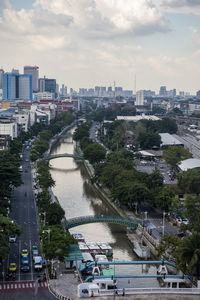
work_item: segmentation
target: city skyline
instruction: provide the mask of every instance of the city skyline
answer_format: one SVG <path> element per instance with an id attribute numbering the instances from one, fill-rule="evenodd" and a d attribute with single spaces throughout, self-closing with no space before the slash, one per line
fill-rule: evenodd
<path id="1" fill-rule="evenodd" d="M 166 86 L 170 90 L 175 88 L 179 91 L 189 92 L 194 95 L 200 88 L 199 80 L 200 72 L 198 67 L 200 62 L 200 4 L 195 0 L 140 0 L 136 2 L 131 0 L 124 2 L 120 0 L 84 0 L 80 1 L 74 0 L 0 0 L 0 23 L 1 57 L 0 64 L 7 73 L 14 67 L 22 72 L 22 68 L 27 65 L 40 66 L 40 77 L 56 78 L 57 82 L 61 85 L 62 83 L 77 90 L 79 87 L 90 88 L 97 85 L 104 86 L 113 86 L 114 80 L 117 86 L 122 86 L 127 90 L 135 90 L 135 75 L 137 79 L 136 90 L 150 89 L 159 92 L 160 86 Z"/>

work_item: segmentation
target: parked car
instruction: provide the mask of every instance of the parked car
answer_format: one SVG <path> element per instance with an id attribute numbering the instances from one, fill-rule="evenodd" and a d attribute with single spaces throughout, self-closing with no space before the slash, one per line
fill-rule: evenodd
<path id="1" fill-rule="evenodd" d="M 189 224 L 189 220 L 187 218 L 183 218 L 182 221 L 183 224 L 188 225 Z"/>
<path id="2" fill-rule="evenodd" d="M 11 243 L 15 243 L 16 241 L 16 236 L 15 235 L 11 235 L 10 237 L 9 235 L 9 242 Z"/>

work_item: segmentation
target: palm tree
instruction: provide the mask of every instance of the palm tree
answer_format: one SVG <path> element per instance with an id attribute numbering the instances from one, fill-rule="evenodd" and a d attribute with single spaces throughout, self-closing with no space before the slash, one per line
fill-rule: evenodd
<path id="1" fill-rule="evenodd" d="M 181 264 L 183 267 L 183 269 L 193 273 L 193 275 L 199 277 L 200 275 L 200 233 L 198 232 L 193 232 L 192 235 L 191 235 L 187 237 L 183 240 L 183 243 L 180 249 L 180 260 Z"/>

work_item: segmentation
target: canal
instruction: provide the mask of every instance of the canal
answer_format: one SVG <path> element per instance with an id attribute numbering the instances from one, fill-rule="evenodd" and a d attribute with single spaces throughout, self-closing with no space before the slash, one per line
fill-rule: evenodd
<path id="1" fill-rule="evenodd" d="M 70 218 L 82 216 L 95 215 L 114 215 L 116 214 L 95 191 L 95 190 L 90 182 L 88 175 L 82 162 L 76 162 L 73 158 L 64 158 L 59 158 L 50 161 L 51 170 L 51 174 L 56 183 L 53 191 L 59 202 L 65 211 L 66 218 Z M 83 225 L 70 230 L 71 233 L 82 233 L 86 241 L 103 242 L 108 242 L 113 249 L 113 260 L 138 260 L 134 253 L 125 233 L 125 228 L 119 225 L 102 223 L 95 223 L 93 224 Z M 156 266 L 149 266 L 136 265 L 132 266 L 115 266 L 115 273 L 120 275 L 127 274 L 156 274 Z M 158 281 L 154 279 L 143 279 L 121 279 L 117 282 L 119 286 L 134 287 L 158 287 L 159 285 Z M 75 144 L 72 140 L 72 136 L 71 137 L 63 138 L 52 147 L 51 154 L 73 153 L 74 151 Z M 69 132 L 73 133 L 73 129 Z"/>

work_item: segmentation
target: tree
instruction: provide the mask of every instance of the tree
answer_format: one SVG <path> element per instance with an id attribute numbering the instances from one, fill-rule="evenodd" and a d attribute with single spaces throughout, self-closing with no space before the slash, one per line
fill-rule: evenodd
<path id="1" fill-rule="evenodd" d="M 155 198 L 155 202 L 157 207 L 161 208 L 163 211 L 168 212 L 174 201 L 175 194 L 171 187 L 169 186 L 163 186 L 157 194 Z"/>
<path id="2" fill-rule="evenodd" d="M 88 161 L 92 164 L 97 163 L 105 159 L 106 153 L 106 152 L 105 148 L 101 146 L 101 145 L 97 143 L 92 143 L 94 144 L 89 144 L 88 146 L 84 148 L 83 152 L 84 154 L 84 158 L 90 160 Z"/>
<path id="3" fill-rule="evenodd" d="M 42 245 L 42 249 L 45 254 L 46 259 L 50 260 L 51 259 L 59 259 L 60 261 L 64 261 L 64 257 L 67 256 L 70 244 L 75 243 L 76 243 L 75 239 L 68 233 L 67 232 L 63 230 L 62 226 L 58 226 L 52 226 L 44 228 L 40 234 L 43 242 Z"/>
<path id="4" fill-rule="evenodd" d="M 131 207 L 133 207 L 134 203 L 140 203 L 145 201 L 149 199 L 149 190 L 143 183 L 137 182 L 133 182 L 131 183 L 128 181 L 124 182 L 120 183 L 122 184 L 117 185 L 112 189 L 112 193 L 111 194 L 113 199 L 117 199 L 121 204 L 125 204 Z"/>
<path id="5" fill-rule="evenodd" d="M 162 237 L 159 244 L 157 248 L 158 257 L 165 258 L 166 254 L 167 255 L 167 259 L 169 259 L 168 257 L 177 259 L 176 260 L 176 264 L 179 265 L 180 261 L 180 247 L 182 244 L 182 240 L 176 235 L 166 235 Z"/>
<path id="6" fill-rule="evenodd" d="M 141 133 L 140 133 L 137 139 L 137 141 L 142 149 L 152 149 L 154 146 L 159 147 L 160 147 L 161 141 L 161 137 L 156 133 L 147 132 L 143 132 Z"/>
<path id="7" fill-rule="evenodd" d="M 166 149 L 164 149 L 163 154 L 163 158 L 167 163 L 168 164 L 174 169 L 176 168 L 178 163 L 181 161 L 192 157 L 192 155 L 188 150 L 183 148 L 184 147 L 176 146 L 171 146 Z"/>
<path id="8" fill-rule="evenodd" d="M 0 262 L 2 262 L 2 260 L 6 258 L 9 252 L 9 236 L 12 235 L 17 235 L 21 234 L 22 230 L 22 228 L 16 224 L 10 221 L 12 220 L 2 215 L 0 215 L 0 229 L 1 227 L 0 234 Z"/>
<path id="9" fill-rule="evenodd" d="M 86 124 L 83 124 L 77 127 L 75 131 L 74 130 L 73 138 L 75 141 L 79 141 L 80 140 L 84 137 L 89 137 L 89 124 L 85 123 Z"/>
<path id="10" fill-rule="evenodd" d="M 183 271 L 187 271 L 192 272 L 195 276 L 200 277 L 200 233 L 198 232 L 193 232 L 192 235 L 188 236 L 183 239 L 183 242 L 180 248 L 180 255 L 181 263 Z"/>
<path id="11" fill-rule="evenodd" d="M 189 221 L 189 225 L 188 226 L 190 230 L 194 230 L 200 232 L 200 196 L 194 195 L 188 195 L 185 200 L 184 203 L 185 210 L 185 214 Z"/>
<path id="12" fill-rule="evenodd" d="M 50 203 L 50 204 L 47 209 L 46 214 L 46 220 L 49 225 L 53 225 L 60 224 L 62 219 L 63 219 L 65 215 L 65 211 L 63 209 L 58 203 L 54 202 L 55 203 Z"/>
<path id="13" fill-rule="evenodd" d="M 192 170 L 188 170 L 179 174 L 178 175 L 178 185 L 181 190 L 185 193 L 197 194 L 198 196 L 200 193 L 200 170 L 198 169 L 190 169 Z"/>
<path id="14" fill-rule="evenodd" d="M 175 134 L 177 132 L 178 128 L 175 120 L 170 118 L 164 118 L 161 120 L 157 121 L 157 123 L 159 130 L 160 133 L 166 133 Z"/>

